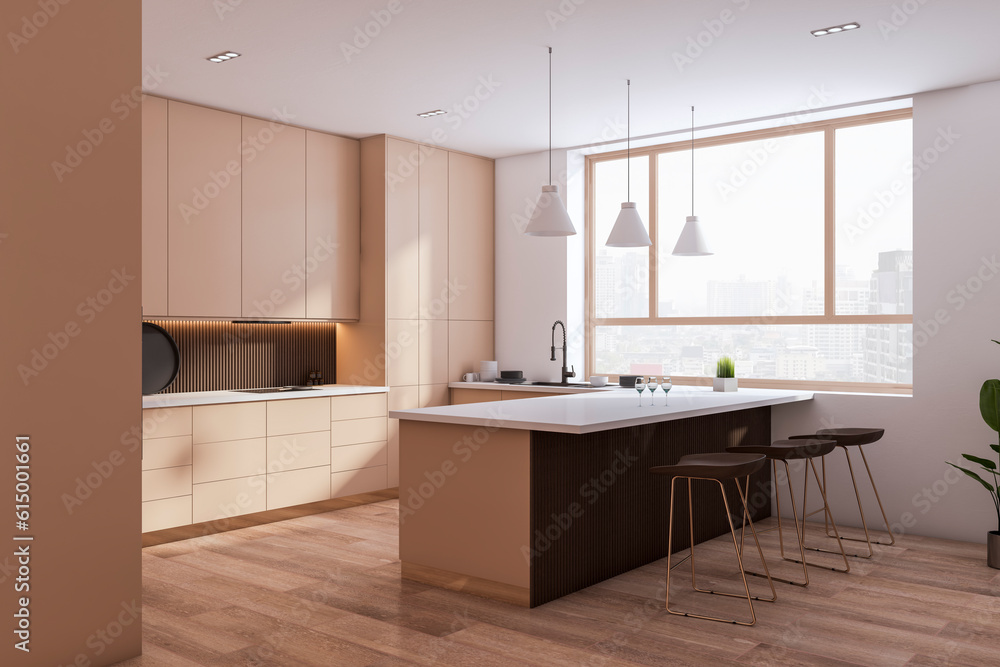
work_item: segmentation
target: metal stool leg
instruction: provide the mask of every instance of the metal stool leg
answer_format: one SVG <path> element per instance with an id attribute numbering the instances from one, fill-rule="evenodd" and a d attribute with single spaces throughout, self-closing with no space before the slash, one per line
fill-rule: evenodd
<path id="1" fill-rule="evenodd" d="M 768 579 L 772 594 L 771 598 L 763 598 L 751 595 L 742 561 L 742 550 L 737 540 L 723 483 L 716 479 L 710 480 L 719 484 L 719 488 L 723 498 L 726 514 L 744 588 L 745 595 L 697 588 L 695 574 L 693 528 L 693 507 L 691 501 L 691 479 L 705 479 L 688 477 L 689 511 L 689 522 L 691 542 L 690 554 L 692 574 L 692 586 L 696 592 L 746 599 L 750 610 L 750 621 L 742 621 L 671 610 L 669 605 L 671 568 L 668 556 L 667 585 L 665 608 L 670 614 L 749 626 L 754 625 L 756 621 L 753 601 L 775 601 L 776 591 L 769 575 Z M 754 526 L 750 518 L 746 502 L 746 491 L 740 487 L 739 480 L 735 480 L 745 518 L 749 522 L 761 562 L 767 573 L 767 568 Z M 671 500 L 668 536 L 668 551 L 672 552 L 673 521 L 674 517 L 673 507 L 676 477 L 671 481 Z"/>
<path id="2" fill-rule="evenodd" d="M 805 471 L 803 498 L 803 514 L 802 545 L 804 550 L 834 554 L 839 554 L 843 559 L 844 565 L 843 569 L 820 565 L 806 562 L 806 565 L 828 569 L 832 571 L 846 573 L 850 571 L 850 566 L 843 548 L 843 543 L 828 503 L 825 487 L 821 482 L 813 460 L 809 460 L 808 464 L 811 468 L 823 501 L 823 506 L 819 511 L 824 512 L 824 523 L 833 528 L 834 536 L 827 533 L 828 537 L 836 538 L 839 551 L 830 550 L 816 547 L 805 546 L 805 518 L 816 512 L 806 514 L 806 505 L 808 485 L 808 470 Z"/>
<path id="3" fill-rule="evenodd" d="M 880 509 L 886 530 L 890 536 L 890 542 L 887 543 L 876 541 L 875 544 L 890 546 L 895 544 L 895 538 L 892 532 L 889 524 L 873 477 L 865 455 L 863 446 L 859 446 L 858 448 L 863 460 L 874 493 Z"/>

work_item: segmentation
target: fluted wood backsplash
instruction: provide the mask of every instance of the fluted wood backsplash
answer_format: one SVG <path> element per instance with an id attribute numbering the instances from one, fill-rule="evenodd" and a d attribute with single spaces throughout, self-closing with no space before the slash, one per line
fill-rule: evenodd
<path id="1" fill-rule="evenodd" d="M 180 368 L 176 381 L 162 393 L 241 389 L 306 384 L 310 370 L 322 371 L 324 383 L 336 382 L 336 324 L 331 322 L 291 323 L 234 323 L 226 321 L 172 321 L 147 319 L 167 330 L 177 343 L 180 353 Z"/>

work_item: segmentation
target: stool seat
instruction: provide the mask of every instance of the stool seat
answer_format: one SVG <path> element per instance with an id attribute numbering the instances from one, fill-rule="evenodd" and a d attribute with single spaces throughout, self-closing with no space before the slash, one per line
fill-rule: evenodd
<path id="1" fill-rule="evenodd" d="M 792 436 L 792 439 L 807 439 L 818 438 L 835 440 L 838 446 L 848 447 L 849 446 L 860 446 L 873 443 L 881 439 L 884 434 L 884 429 L 880 428 L 871 428 L 856 427 L 852 428 L 842 428 L 822 429 L 818 431 L 813 435 Z"/>
<path id="2" fill-rule="evenodd" d="M 849 555 L 864 558 L 871 558 L 874 554 L 872 544 L 895 545 L 895 537 L 892 532 L 864 451 L 864 446 L 880 440 L 884 434 L 884 429 L 867 427 L 823 428 L 814 434 L 791 436 L 791 439 L 803 442 L 819 438 L 835 441 L 837 447 L 843 449 L 854 489 L 865 537 L 861 539 L 852 537 L 841 537 L 842 540 L 865 542 L 868 548 L 868 555 L 854 554 Z M 872 541 L 868 528 L 863 505 L 853 467 L 849 448 L 855 448 L 860 453 L 887 531 L 890 537 L 890 542 Z M 826 474 L 824 457 L 823 462 L 823 476 L 825 485 Z"/>
<path id="3" fill-rule="evenodd" d="M 794 440 L 777 440 L 770 445 L 756 446 L 742 446 L 728 447 L 726 452 L 737 453 L 750 453 L 763 455 L 769 459 L 783 461 L 808 459 L 825 456 L 835 449 L 837 442 L 831 439 L 798 439 Z"/>
<path id="4" fill-rule="evenodd" d="M 655 474 L 721 480 L 747 476 L 759 470 L 764 464 L 766 460 L 765 456 L 755 453 L 705 453 L 681 456 L 677 464 L 664 466 L 657 466 L 650 468 L 650 472 Z"/>

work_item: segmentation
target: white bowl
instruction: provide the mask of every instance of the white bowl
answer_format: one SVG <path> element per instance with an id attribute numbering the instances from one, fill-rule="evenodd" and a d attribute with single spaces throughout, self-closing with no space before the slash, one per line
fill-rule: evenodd
<path id="1" fill-rule="evenodd" d="M 590 384 L 596 387 L 601 387 L 605 386 L 608 380 L 608 376 L 590 376 L 589 379 Z"/>

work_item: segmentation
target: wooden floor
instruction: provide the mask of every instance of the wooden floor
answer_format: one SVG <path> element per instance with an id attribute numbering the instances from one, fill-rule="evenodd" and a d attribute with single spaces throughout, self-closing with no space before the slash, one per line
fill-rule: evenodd
<path id="1" fill-rule="evenodd" d="M 120 664 L 132 667 L 215 665 L 381 665 L 695 665 L 731 663 L 765 665 L 1000 665 L 1000 573 L 985 566 L 985 546 L 917 537 L 899 537 L 896 547 L 880 547 L 873 561 L 852 559 L 849 575 L 810 567 L 811 585 L 805 589 L 777 583 L 778 602 L 757 604 L 758 624 L 751 628 L 668 615 L 663 611 L 665 559 L 531 610 L 399 580 L 397 499 L 225 533 L 143 549 L 143 600 L 144 656 Z M 696 553 L 708 584 L 738 588 L 729 536 L 699 546 Z M 721 614 L 746 612 L 735 600 L 686 592 L 688 565 L 676 568 L 670 603 Z M 775 570 L 794 575 L 796 566 L 770 560 Z M 776 533 L 761 537 L 766 548 L 776 546 Z M 751 586 L 760 591 L 765 581 L 752 579 Z"/>

